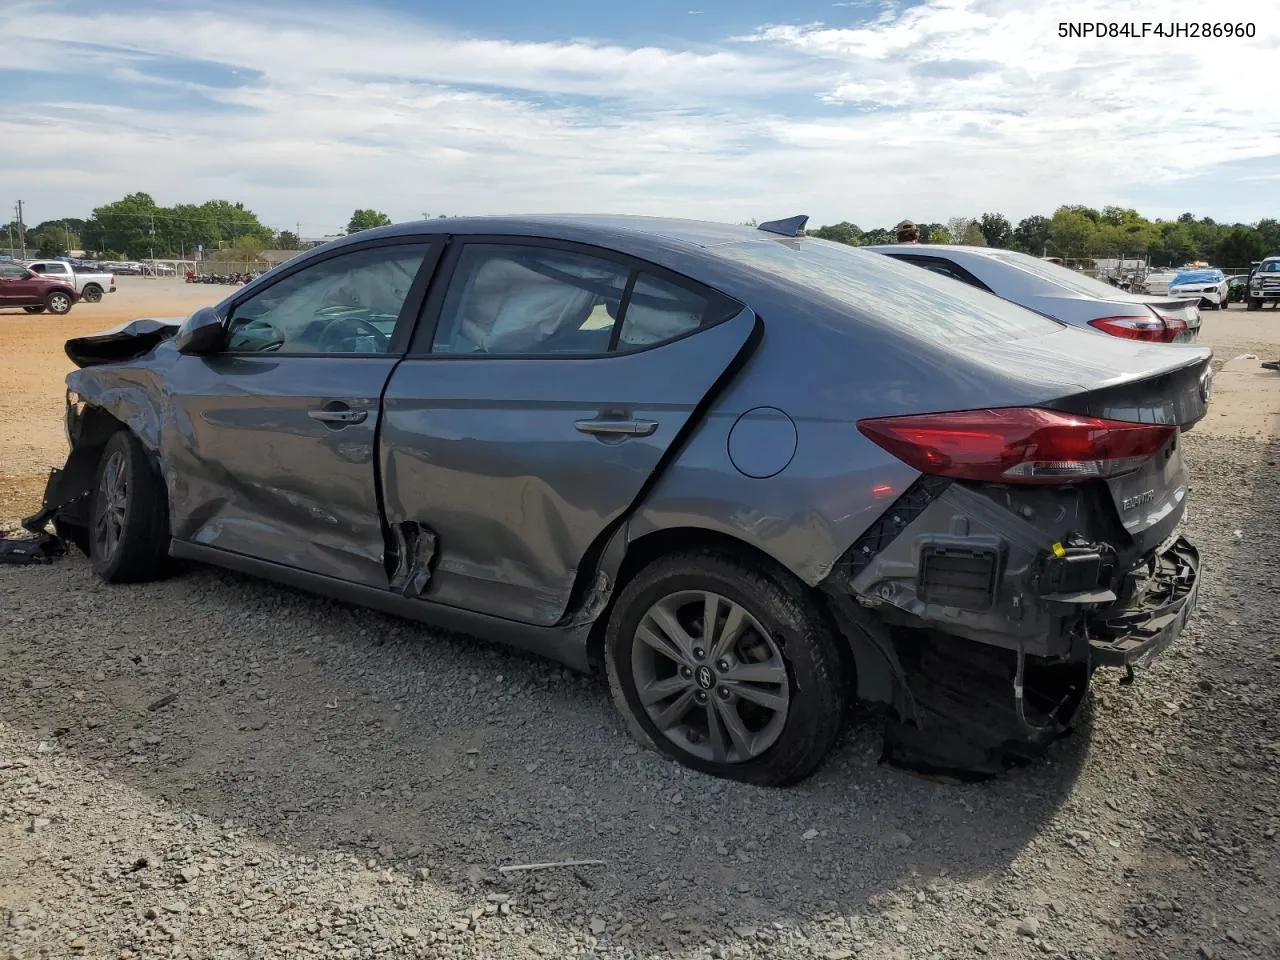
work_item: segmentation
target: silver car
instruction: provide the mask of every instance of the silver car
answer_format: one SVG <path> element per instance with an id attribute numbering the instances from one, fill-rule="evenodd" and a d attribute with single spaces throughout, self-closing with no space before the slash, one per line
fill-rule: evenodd
<path id="1" fill-rule="evenodd" d="M 1026 254 L 1007 250 L 964 246 L 903 244 L 870 246 L 865 248 L 951 277 L 1073 326 L 1090 328 L 1117 337 L 1155 343 L 1190 342 L 1198 338 L 1201 322 L 1199 307 L 1200 293 L 1186 297 L 1131 294 L 1070 269 Z"/>
<path id="2" fill-rule="evenodd" d="M 1197 602 L 1199 555 L 1177 532 L 1188 494 L 1180 434 L 1207 412 L 1210 350 L 1101 338 L 886 256 L 802 236 L 804 217 L 749 227 L 636 217 L 437 219 L 362 232 L 302 254 L 184 320 L 143 320 L 67 343 L 69 461 L 50 478 L 43 514 L 29 521 L 81 546 L 106 582 L 144 581 L 172 573 L 172 559 L 214 564 L 427 623 L 511 643 L 585 670 L 601 665 L 616 704 L 636 738 L 699 771 L 761 784 L 787 784 L 809 775 L 830 751 L 854 698 L 885 705 L 888 760 L 919 770 L 986 776 L 1033 755 L 1068 727 L 1095 668 L 1146 662 L 1178 636 Z"/>

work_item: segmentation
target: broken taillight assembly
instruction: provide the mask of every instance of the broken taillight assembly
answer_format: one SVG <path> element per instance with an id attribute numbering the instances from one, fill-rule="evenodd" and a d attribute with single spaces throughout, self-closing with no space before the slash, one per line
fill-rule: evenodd
<path id="1" fill-rule="evenodd" d="M 1130 316 L 1101 318 L 1090 321 L 1089 326 L 1114 336 L 1132 340 L 1161 343 L 1172 343 L 1187 330 L 1187 322 L 1180 318 L 1157 315 L 1152 317 L 1136 317 Z"/>
<path id="2" fill-rule="evenodd" d="M 1038 408 L 1000 408 L 859 420 L 857 427 L 867 438 L 921 473 L 982 482 L 1022 484 L 1063 484 L 1113 476 L 1131 471 L 1161 450 L 1177 430 L 1173 425 L 1154 425 L 1087 417 Z"/>

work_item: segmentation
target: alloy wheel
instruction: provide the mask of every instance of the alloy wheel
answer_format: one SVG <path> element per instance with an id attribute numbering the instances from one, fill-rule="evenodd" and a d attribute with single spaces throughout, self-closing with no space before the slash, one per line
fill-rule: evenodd
<path id="1" fill-rule="evenodd" d="M 63 294 L 56 294 L 49 298 L 48 306 L 51 312 L 59 314 L 68 312 L 70 308 L 70 300 Z"/>
<path id="2" fill-rule="evenodd" d="M 93 523 L 94 542 L 99 556 L 108 561 L 113 558 L 123 535 L 128 498 L 127 472 L 124 453 L 117 451 L 110 456 L 104 467 L 95 504 Z"/>
<path id="3" fill-rule="evenodd" d="M 776 742 L 786 726 L 790 697 L 788 672 L 778 644 L 751 613 L 739 603 L 710 591 L 683 591 L 666 596 L 652 605 L 641 619 L 632 642 L 631 664 L 637 696 L 653 726 L 677 747 L 699 759 L 720 763 L 742 763 L 760 756 Z"/>

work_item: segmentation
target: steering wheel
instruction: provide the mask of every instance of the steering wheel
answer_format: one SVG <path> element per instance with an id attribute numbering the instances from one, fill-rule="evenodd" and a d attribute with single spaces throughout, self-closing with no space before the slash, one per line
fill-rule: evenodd
<path id="1" fill-rule="evenodd" d="M 336 331 L 348 326 L 357 327 L 356 331 L 344 335 L 343 339 L 365 334 L 373 337 L 377 347 L 377 352 L 384 353 L 388 352 L 390 347 L 390 337 L 383 333 L 369 321 L 361 317 L 349 316 L 336 319 L 326 325 L 319 338 L 319 347 L 321 352 L 350 352 L 348 351 L 330 351 L 331 343 L 337 336 Z"/>

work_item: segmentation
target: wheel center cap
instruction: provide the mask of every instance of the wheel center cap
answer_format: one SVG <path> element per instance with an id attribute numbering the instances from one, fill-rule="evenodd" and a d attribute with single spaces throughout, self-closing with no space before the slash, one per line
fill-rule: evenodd
<path id="1" fill-rule="evenodd" d="M 715 685 L 715 675 L 711 669 L 705 665 L 700 665 L 695 672 L 695 679 L 700 688 L 704 690 L 709 690 Z"/>

